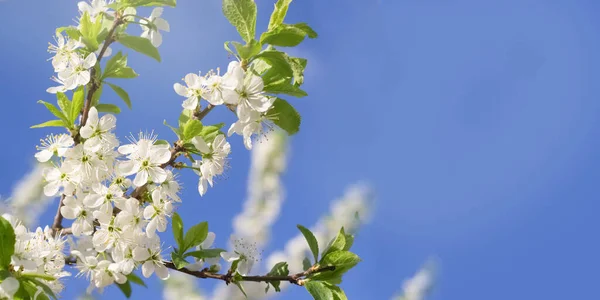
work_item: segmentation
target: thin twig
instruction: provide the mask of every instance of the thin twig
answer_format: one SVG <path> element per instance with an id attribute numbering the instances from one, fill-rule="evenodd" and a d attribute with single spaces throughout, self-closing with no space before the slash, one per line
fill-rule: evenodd
<path id="1" fill-rule="evenodd" d="M 286 281 L 296 285 L 303 285 L 303 279 L 310 275 L 323 272 L 335 270 L 335 266 L 328 266 L 324 267 L 312 267 L 305 271 L 296 274 L 279 276 L 269 275 L 241 276 L 240 281 L 257 282 L 269 282 Z M 223 274 L 210 273 L 208 268 L 198 271 L 193 271 L 186 268 L 177 269 L 175 265 L 171 262 L 165 262 L 165 267 L 199 278 L 205 278 L 216 279 L 224 281 L 228 284 L 233 282 L 233 276 L 231 273 Z"/>

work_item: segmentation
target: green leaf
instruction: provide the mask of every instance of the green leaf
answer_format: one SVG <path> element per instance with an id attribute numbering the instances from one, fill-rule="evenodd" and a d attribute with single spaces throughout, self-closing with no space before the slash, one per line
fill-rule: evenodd
<path id="1" fill-rule="evenodd" d="M 307 257 L 306 256 L 303 260 L 303 271 L 305 271 L 312 267 L 312 264 L 309 258 Z"/>
<path id="2" fill-rule="evenodd" d="M 260 53 L 253 58 L 256 59 L 260 59 L 264 61 L 270 65 L 273 69 L 275 71 L 281 76 L 286 77 L 290 77 L 294 75 L 294 72 L 291 65 L 290 66 L 290 61 L 285 53 L 279 51 L 273 50 L 265 50 Z"/>
<path id="3" fill-rule="evenodd" d="M 163 122 L 164 125 L 168 127 L 180 138 L 181 138 L 181 133 L 179 129 L 169 125 L 166 121 L 165 119 Z"/>
<path id="4" fill-rule="evenodd" d="M 208 233 L 208 222 L 202 222 L 195 225 L 188 230 L 185 235 L 184 240 L 184 247 L 181 248 L 182 253 L 186 251 L 191 248 L 196 246 L 203 242 L 206 238 Z"/>
<path id="5" fill-rule="evenodd" d="M 257 10 L 256 3 L 252 0 L 223 0 L 222 11 L 232 25 L 234 25 L 242 38 L 249 43 L 255 37 L 255 33 Z"/>
<path id="6" fill-rule="evenodd" d="M 132 293 L 132 290 L 131 285 L 129 281 L 126 281 L 126 282 L 122 284 L 116 283 L 116 284 L 121 291 L 122 291 L 126 298 L 130 298 Z"/>
<path id="7" fill-rule="evenodd" d="M 223 249 L 202 249 L 196 251 L 185 253 L 184 257 L 192 256 L 199 259 L 210 258 L 219 257 L 221 253 L 227 251 Z"/>
<path id="8" fill-rule="evenodd" d="M 80 31 L 83 43 L 85 44 L 89 51 L 93 52 L 98 50 L 99 44 L 98 40 L 98 36 L 102 28 L 102 18 L 100 17 L 96 18 L 95 22 L 93 24 L 88 13 L 89 12 L 85 12 L 80 19 Z"/>
<path id="9" fill-rule="evenodd" d="M 333 252 L 334 251 L 339 251 L 344 250 L 346 242 L 345 237 L 346 237 L 343 226 L 340 231 L 336 237 L 330 241 L 330 242 L 323 254 L 322 257 L 324 257 L 329 253 Z"/>
<path id="10" fill-rule="evenodd" d="M 161 60 L 160 55 L 157 48 L 153 46 L 149 39 L 140 37 L 127 35 L 125 34 L 118 37 L 118 41 L 124 46 L 138 52 L 153 58 L 160 62 Z"/>
<path id="11" fill-rule="evenodd" d="M 291 78 L 281 78 L 277 80 L 265 85 L 263 90 L 268 93 L 277 94 L 285 94 L 296 97 L 304 97 L 308 95 L 305 91 L 301 89 L 297 86 L 291 83 Z"/>
<path id="12" fill-rule="evenodd" d="M 38 287 L 41 287 L 45 295 L 53 299 L 57 299 L 56 295 L 54 293 L 50 287 L 44 283 L 34 278 L 27 278 L 26 281 L 27 281 Z M 42 299 L 38 297 L 37 299 Z"/>
<path id="13" fill-rule="evenodd" d="M 286 131 L 290 136 L 298 132 L 300 127 L 301 122 L 301 118 L 300 114 L 296 111 L 294 107 L 290 105 L 287 101 L 277 98 L 274 102 L 272 108 L 268 112 L 268 118 L 272 120 L 277 125 L 282 129 Z"/>
<path id="14" fill-rule="evenodd" d="M 22 273 L 21 276 L 22 278 L 26 278 L 30 279 L 32 278 L 36 279 L 37 278 L 42 279 L 48 281 L 54 281 L 57 279 L 54 277 L 49 275 L 36 273 Z"/>
<path id="15" fill-rule="evenodd" d="M 187 122 L 191 119 L 193 115 L 193 111 L 192 110 L 184 109 L 180 115 L 178 120 L 179 126 L 180 128 L 184 127 Z"/>
<path id="16" fill-rule="evenodd" d="M 184 141 L 188 141 L 194 137 L 200 135 L 202 132 L 203 127 L 202 123 L 198 120 L 193 119 L 189 119 L 180 130 L 181 130 L 182 134 L 182 137 Z"/>
<path id="17" fill-rule="evenodd" d="M 183 248 L 184 247 L 183 238 L 183 223 L 181 218 L 178 213 L 174 213 L 172 217 L 172 229 L 175 240 L 176 241 L 179 248 Z"/>
<path id="18" fill-rule="evenodd" d="M 53 127 L 66 127 L 64 121 L 60 120 L 51 120 L 43 123 L 31 126 L 30 128 L 36 128 Z"/>
<path id="19" fill-rule="evenodd" d="M 306 33 L 309 38 L 317 38 L 318 36 L 317 32 L 314 31 L 308 24 L 304 23 L 298 23 L 296 24 L 290 25 L 302 30 Z"/>
<path id="20" fill-rule="evenodd" d="M 303 84 L 304 80 L 304 71 L 306 67 L 307 63 L 307 59 L 301 58 L 288 57 L 289 63 L 293 73 L 294 80 L 294 84 L 298 86 Z"/>
<path id="21" fill-rule="evenodd" d="M 128 281 L 129 281 L 135 284 L 146 287 L 147 289 L 147 285 L 144 282 L 140 277 L 133 273 L 129 273 L 131 274 L 126 275 Z"/>
<path id="22" fill-rule="evenodd" d="M 111 58 L 107 63 L 104 73 L 102 75 L 102 79 L 109 78 L 135 78 L 139 75 L 131 68 L 127 66 L 127 55 L 123 55 L 122 52 L 119 52 Z"/>
<path id="23" fill-rule="evenodd" d="M 346 251 L 350 250 L 354 242 L 354 236 L 350 234 L 346 234 L 345 237 L 345 244 L 343 250 Z"/>
<path id="24" fill-rule="evenodd" d="M 75 27 L 71 26 L 66 26 L 68 27 L 60 27 L 56 29 L 56 33 L 57 35 L 63 33 L 61 32 L 65 32 L 69 38 L 76 40 L 80 40 L 78 39 L 82 36 L 81 35 L 80 31 Z"/>
<path id="25" fill-rule="evenodd" d="M 171 256 L 173 263 L 177 269 L 180 269 L 184 267 L 189 264 L 179 252 L 173 252 L 172 251 Z M 183 250 L 179 250 L 182 251 L 183 253 Z"/>
<path id="26" fill-rule="evenodd" d="M 268 27 L 269 31 L 270 30 L 283 23 L 285 17 L 287 13 L 289 6 L 292 1 L 293 0 L 278 0 L 275 4 L 274 10 L 272 14 L 271 15 Z"/>
<path id="27" fill-rule="evenodd" d="M 222 123 L 218 123 L 218 124 L 206 126 L 203 127 L 201 133 L 198 135 L 203 138 L 205 142 L 209 143 L 213 141 L 216 137 L 217 135 L 221 134 L 220 129 L 226 124 Z"/>
<path id="28" fill-rule="evenodd" d="M 307 281 L 304 286 L 307 290 L 315 300 L 333 300 L 333 294 L 331 291 L 324 283 L 316 281 Z"/>
<path id="29" fill-rule="evenodd" d="M 271 270 L 267 275 L 268 276 L 285 276 L 289 275 L 289 271 L 287 262 L 279 262 L 273 266 Z M 274 288 L 276 292 L 280 292 L 281 291 L 280 286 L 281 281 L 273 281 L 269 282 Z M 267 288 L 268 290 L 268 285 Z"/>
<path id="30" fill-rule="evenodd" d="M 0 216 L 0 270 L 7 270 L 11 262 L 11 257 L 14 253 L 14 249 L 16 240 L 15 234 L 12 226 L 9 221 L 4 218 Z"/>
<path id="31" fill-rule="evenodd" d="M 242 59 L 249 59 L 254 56 L 258 54 L 261 50 L 261 44 L 256 41 L 257 40 L 252 39 L 250 42 L 245 45 L 240 44 L 242 43 L 235 42 L 231 42 L 235 48 L 237 52 Z"/>
<path id="32" fill-rule="evenodd" d="M 166 140 L 158 140 L 153 144 L 156 145 L 170 145 L 170 143 Z"/>
<path id="33" fill-rule="evenodd" d="M 304 40 L 307 35 L 306 32 L 292 25 L 285 24 L 281 24 L 269 31 L 262 34 L 260 40 L 261 44 L 268 44 L 276 46 L 289 47 L 297 46 Z"/>
<path id="34" fill-rule="evenodd" d="M 176 0 L 130 0 L 128 1 L 123 1 L 121 8 L 128 7 L 150 6 L 168 6 L 175 7 L 176 5 Z"/>
<path id="35" fill-rule="evenodd" d="M 103 91 L 103 84 L 101 84 L 97 90 L 94 93 L 92 97 L 92 101 L 91 102 L 92 106 L 96 106 L 99 103 L 101 95 L 102 95 Z"/>
<path id="36" fill-rule="evenodd" d="M 342 277 L 346 272 L 358 264 L 361 260 L 357 255 L 351 252 L 347 251 L 335 251 L 328 254 L 324 257 L 320 263 L 321 266 L 335 266 L 335 270 L 322 272 L 311 276 L 311 279 L 323 281 L 327 281 L 331 283 L 341 283 Z"/>
<path id="37" fill-rule="evenodd" d="M 345 293 L 340 287 L 333 285 L 329 285 L 329 287 L 326 283 L 326 286 L 332 291 L 333 297 L 334 300 L 348 300 L 348 299 Z"/>
<path id="38" fill-rule="evenodd" d="M 63 93 L 58 92 L 56 95 L 57 97 L 57 103 L 60 109 L 70 122 L 71 124 L 75 121 L 71 118 L 71 102 L 67 96 Z"/>
<path id="39" fill-rule="evenodd" d="M 242 282 L 233 282 L 240 290 L 245 297 L 248 298 L 247 294 L 241 283 Z"/>
<path id="40" fill-rule="evenodd" d="M 67 118 L 60 110 L 50 103 L 46 102 L 42 100 L 39 100 L 38 103 L 45 105 L 45 106 L 52 114 L 60 119 L 64 122 L 65 127 L 70 127 L 69 121 Z"/>
<path id="41" fill-rule="evenodd" d="M 131 101 L 129 96 L 127 92 L 122 88 L 116 85 L 106 82 L 110 87 L 125 103 L 128 107 L 130 109 L 132 108 Z"/>
<path id="42" fill-rule="evenodd" d="M 305 238 L 309 246 L 311 251 L 313 254 L 315 263 L 318 262 L 319 249 L 317 240 L 312 232 L 307 228 L 301 225 L 297 225 L 298 228 L 301 232 Z"/>
<path id="43" fill-rule="evenodd" d="M 119 107 L 113 104 L 98 104 L 95 106 L 98 112 L 102 112 L 109 113 L 119 114 L 121 111 Z"/>
<path id="44" fill-rule="evenodd" d="M 71 105 L 71 109 L 69 115 L 70 120 L 72 125 L 76 120 L 82 110 L 84 105 L 84 98 L 85 94 L 83 85 L 74 91 Z"/>

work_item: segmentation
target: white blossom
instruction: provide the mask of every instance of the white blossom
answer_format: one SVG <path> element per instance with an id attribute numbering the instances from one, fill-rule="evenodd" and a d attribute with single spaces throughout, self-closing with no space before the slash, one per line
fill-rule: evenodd
<path id="1" fill-rule="evenodd" d="M 195 148 L 202 153 L 202 160 L 198 160 L 194 162 L 194 166 L 195 170 L 200 176 L 198 188 L 200 195 L 204 195 L 208 189 L 208 185 L 213 186 L 213 177 L 217 176 L 223 173 L 227 157 L 231 150 L 230 144 L 228 143 L 223 135 L 217 135 L 211 144 L 206 143 L 203 138 L 199 136 L 195 137 L 191 141 Z"/>
<path id="2" fill-rule="evenodd" d="M 88 151 L 95 152 L 99 150 L 103 147 L 112 149 L 118 145 L 118 141 L 115 135 L 111 132 L 116 126 L 116 117 L 111 114 L 107 114 L 99 118 L 97 109 L 93 106 L 88 113 L 88 118 L 86 124 L 80 130 L 81 137 L 85 139 L 84 146 Z"/>
<path id="3" fill-rule="evenodd" d="M 56 154 L 59 157 L 64 157 L 66 152 L 70 147 L 74 145 L 74 141 L 69 135 L 65 134 L 61 134 L 57 135 L 49 135 L 45 140 L 41 140 L 41 146 L 36 148 L 40 151 L 35 154 L 36 159 L 40 162 L 46 162 L 52 158 L 52 156 Z"/>
<path id="4" fill-rule="evenodd" d="M 202 91 L 204 79 L 197 74 L 189 73 L 183 79 L 187 86 L 183 86 L 182 84 L 178 83 L 174 83 L 174 89 L 178 95 L 188 98 L 182 103 L 182 107 L 189 110 L 195 110 L 199 103 L 199 99 L 202 95 Z"/>
<path id="5" fill-rule="evenodd" d="M 121 174 L 126 175 L 126 176 L 136 174 L 132 184 L 137 187 L 142 186 L 150 180 L 156 183 L 163 183 L 167 178 L 167 174 L 161 165 L 168 162 L 171 158 L 171 154 L 168 148 L 154 145 L 154 140 L 145 139 L 141 139 L 136 142 L 138 143 L 121 146 L 118 151 L 122 154 L 127 155 L 129 160 L 121 162 L 119 167 Z"/>
<path id="6" fill-rule="evenodd" d="M 170 32 L 170 27 L 167 21 L 160 17 L 163 12 L 163 7 L 158 7 L 154 8 L 149 17 L 141 20 L 141 26 L 143 31 L 141 37 L 148 38 L 155 47 L 159 47 L 162 43 L 162 36 L 160 31 Z"/>

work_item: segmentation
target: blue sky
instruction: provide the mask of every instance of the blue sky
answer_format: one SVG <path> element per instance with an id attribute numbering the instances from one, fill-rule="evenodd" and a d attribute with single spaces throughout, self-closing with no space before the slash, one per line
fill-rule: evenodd
<path id="1" fill-rule="evenodd" d="M 309 59 L 305 88 L 311 96 L 291 100 L 304 117 L 301 132 L 292 139 L 292 160 L 284 180 L 288 196 L 268 250 L 282 247 L 286 240 L 296 234 L 295 223 L 313 224 L 348 184 L 362 180 L 372 184 L 378 197 L 372 221 L 360 232 L 355 249 L 365 260 L 347 278 L 343 286 L 351 299 L 389 299 L 430 255 L 435 255 L 442 264 L 432 300 L 559 299 L 600 299 L 596 281 L 600 260 L 598 183 L 600 162 L 596 149 L 600 148 L 600 87 L 596 82 L 600 76 L 600 27 L 596 16 L 600 6 L 595 0 L 508 0 L 498 1 L 456 0 L 296 0 L 291 7 L 287 22 L 309 22 L 320 34 L 319 39 L 308 41 L 293 52 Z M 52 71 L 46 47 L 55 27 L 71 24 L 76 12 L 75 1 L 8 1 L 0 2 L 0 73 L 3 116 L 0 120 L 4 141 L 0 156 L 0 194 L 8 195 L 13 184 L 30 168 L 37 141 L 47 132 L 28 128 L 51 117 L 36 100 L 54 101 L 46 91 Z M 134 110 L 122 112 L 118 120 L 118 134 L 154 129 L 163 138 L 172 138 L 162 119 L 176 121 L 181 101 L 171 88 L 186 73 L 226 66 L 228 59 L 221 47 L 224 41 L 238 39 L 237 34 L 220 13 L 220 0 L 180 1 L 179 8 L 166 10 L 164 17 L 171 23 L 172 32 L 165 35 L 160 64 L 135 54 L 129 62 L 141 76 L 136 80 L 122 83 L 132 97 Z M 239 138 L 232 138 L 234 152 L 228 177 L 201 199 L 196 194 L 194 176 L 185 176 L 183 221 L 207 220 L 223 242 L 245 196 L 249 156 Z M 259 28 L 265 28 L 274 0 L 259 0 Z M 134 295 L 154 300 L 161 286 L 153 279 L 151 289 L 135 289 Z M 207 117 L 208 122 L 233 121 L 229 113 L 222 109 Z M 307 293 L 295 288 L 284 299 L 308 299 Z M 63 294 L 67 300 L 84 288 L 82 280 L 79 286 Z M 119 103 L 114 95 L 107 93 L 107 102 Z M 118 295 L 118 291 L 106 290 L 106 296 Z M 50 221 L 54 208 L 43 219 Z"/>

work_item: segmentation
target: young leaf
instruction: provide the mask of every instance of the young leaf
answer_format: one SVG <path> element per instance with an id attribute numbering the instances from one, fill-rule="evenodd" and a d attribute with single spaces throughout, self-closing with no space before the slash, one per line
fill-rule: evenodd
<path id="1" fill-rule="evenodd" d="M 260 40 L 261 44 L 269 44 L 274 46 L 291 47 L 299 45 L 305 38 L 307 34 L 306 32 L 292 25 L 285 24 L 281 24 L 271 30 L 266 32 L 262 34 Z"/>
<path id="2" fill-rule="evenodd" d="M 60 109 L 70 122 L 69 126 L 70 125 L 75 121 L 71 118 L 71 102 L 65 94 L 60 92 L 56 94 L 57 98 L 57 103 Z"/>
<path id="3" fill-rule="evenodd" d="M 307 257 L 306 256 L 303 260 L 303 271 L 305 271 L 309 269 L 311 266 L 312 268 L 312 264 L 309 258 Z"/>
<path id="4" fill-rule="evenodd" d="M 234 283 L 240 290 L 245 297 L 248 298 L 247 294 L 242 284 L 240 283 L 242 282 L 234 282 Z"/>
<path id="5" fill-rule="evenodd" d="M 92 100 L 91 102 L 92 106 L 96 106 L 99 102 L 101 96 L 103 92 L 103 85 L 102 83 L 92 96 Z"/>
<path id="6" fill-rule="evenodd" d="M 178 213 L 174 213 L 172 219 L 172 229 L 175 240 L 177 244 L 180 249 L 184 247 L 183 238 L 183 223 L 181 218 Z"/>
<path id="7" fill-rule="evenodd" d="M 272 120 L 277 125 L 282 129 L 286 131 L 290 136 L 298 132 L 300 127 L 301 122 L 301 118 L 300 114 L 296 111 L 294 107 L 290 105 L 287 101 L 277 98 L 273 104 L 273 107 L 269 110 L 268 114 L 268 118 Z"/>
<path id="8" fill-rule="evenodd" d="M 111 58 L 107 63 L 104 73 L 102 75 L 102 79 L 109 78 L 136 78 L 138 75 L 133 69 L 127 66 L 127 55 L 123 55 L 122 52 L 119 52 Z"/>
<path id="9" fill-rule="evenodd" d="M 293 26 L 304 31 L 310 39 L 319 37 L 318 36 L 317 32 L 314 31 L 308 24 L 304 23 L 298 23 L 296 24 L 290 25 Z"/>
<path id="10" fill-rule="evenodd" d="M 186 251 L 191 248 L 196 246 L 203 242 L 206 238 L 208 233 L 208 222 L 202 222 L 195 225 L 188 230 L 185 235 L 184 240 L 184 246 L 181 250 L 182 253 Z"/>
<path id="11" fill-rule="evenodd" d="M 287 262 L 279 262 L 273 266 L 271 270 L 267 275 L 268 276 L 285 276 L 289 275 L 289 271 Z M 271 281 L 273 282 L 268 282 L 275 288 L 276 292 L 280 292 L 281 291 L 280 286 L 281 281 Z M 268 285 L 267 288 L 268 290 Z"/>
<path id="12" fill-rule="evenodd" d="M 169 125 L 166 121 L 165 119 L 163 122 L 163 124 L 171 129 L 178 137 L 179 138 L 181 138 L 181 133 L 179 129 Z"/>
<path id="13" fill-rule="evenodd" d="M 346 251 L 350 250 L 354 242 L 354 236 L 350 234 L 346 234 L 345 237 L 345 244 L 343 250 Z"/>
<path id="14" fill-rule="evenodd" d="M 319 265 L 326 266 L 335 266 L 335 270 L 331 271 L 322 272 L 311 276 L 311 279 L 323 281 L 327 281 L 331 283 L 341 283 L 342 275 L 352 268 L 358 264 L 361 260 L 357 255 L 351 252 L 347 251 L 335 251 L 325 255 Z"/>
<path id="15" fill-rule="evenodd" d="M 339 251 L 344 250 L 346 242 L 345 238 L 346 236 L 343 226 L 340 231 L 336 237 L 329 243 L 327 250 L 323 253 L 322 257 L 324 257 L 329 253 L 333 252 L 334 251 Z"/>
<path id="16" fill-rule="evenodd" d="M 30 278 L 38 279 L 36 278 L 42 279 L 48 281 L 54 281 L 57 279 L 54 277 L 49 275 L 37 273 L 22 273 L 21 276 L 21 278 L 25 278 L 32 279 Z"/>
<path id="17" fill-rule="evenodd" d="M 223 0 L 222 11 L 231 24 L 234 25 L 242 38 L 248 43 L 255 37 L 255 33 L 257 10 L 256 3 L 252 0 Z"/>
<path id="18" fill-rule="evenodd" d="M 11 262 L 11 257 L 14 253 L 16 238 L 13 228 L 9 221 L 0 216 L 0 270 L 7 270 Z"/>
<path id="19" fill-rule="evenodd" d="M 65 125 L 64 121 L 60 120 L 51 120 L 43 123 L 31 126 L 30 128 L 36 128 L 53 127 L 65 127 Z"/>
<path id="20" fill-rule="evenodd" d="M 69 121 L 65 115 L 57 108 L 53 105 L 47 102 L 40 100 L 37 102 L 45 105 L 45 106 L 52 114 L 60 119 L 64 122 L 65 126 L 66 127 L 70 127 Z"/>
<path id="21" fill-rule="evenodd" d="M 116 283 L 116 284 L 121 291 L 122 291 L 126 298 L 130 298 L 132 293 L 132 290 L 131 285 L 129 281 L 126 281 L 126 282 L 122 284 Z"/>
<path id="22" fill-rule="evenodd" d="M 173 263 L 177 269 L 181 269 L 182 268 L 189 264 L 189 262 L 187 262 L 179 252 L 173 252 L 172 251 L 171 256 Z M 179 250 L 182 251 L 183 253 L 183 250 Z"/>
<path id="23" fill-rule="evenodd" d="M 278 0 L 275 4 L 274 10 L 272 14 L 271 13 L 270 21 L 268 27 L 269 31 L 270 30 L 283 23 L 283 22 L 288 10 L 288 8 L 292 0 Z"/>
<path id="24" fill-rule="evenodd" d="M 314 235 L 310 230 L 305 227 L 301 225 L 297 225 L 298 228 L 301 232 L 305 238 L 309 246 L 311 251 L 313 254 L 315 263 L 318 262 L 319 249 L 317 240 Z"/>
<path id="25" fill-rule="evenodd" d="M 71 105 L 71 109 L 69 115 L 70 120 L 72 125 L 74 123 L 82 110 L 84 105 L 84 88 L 85 87 L 81 86 L 74 91 Z"/>
<path id="26" fill-rule="evenodd" d="M 130 110 L 132 107 L 130 98 L 128 94 L 125 90 L 118 86 L 110 83 L 106 82 L 109 86 L 125 103 L 128 107 Z"/>
<path id="27" fill-rule="evenodd" d="M 331 300 L 333 299 L 333 295 L 331 291 L 324 283 L 316 281 L 307 281 L 304 286 L 307 290 L 315 300 Z"/>
<path id="28" fill-rule="evenodd" d="M 125 1 L 125 5 L 132 7 L 147 6 L 166 6 L 175 7 L 176 5 L 176 0 L 131 0 L 129 1 Z"/>
<path id="29" fill-rule="evenodd" d="M 326 283 L 325 284 L 331 291 L 333 295 L 333 300 L 348 300 L 348 299 L 345 293 L 340 287 Z"/>
<path id="30" fill-rule="evenodd" d="M 290 65 L 290 61 L 288 57 L 285 53 L 279 51 L 273 50 L 265 50 L 260 53 L 253 58 L 256 59 L 260 59 L 264 61 L 272 67 L 273 71 L 276 71 L 279 75 L 285 77 L 290 77 L 294 75 L 294 71 L 292 70 L 292 66 Z"/>
<path id="31" fill-rule="evenodd" d="M 242 59 L 249 59 L 259 53 L 261 49 L 261 44 L 256 41 L 257 40 L 252 39 L 250 42 L 245 45 L 240 44 L 242 43 L 235 42 L 231 42 L 235 48 L 237 52 Z"/>
<path id="32" fill-rule="evenodd" d="M 118 41 L 124 46 L 138 52 L 153 58 L 160 62 L 161 60 L 160 55 L 157 48 L 153 46 L 149 39 L 140 37 L 127 35 L 123 35 L 119 36 Z"/>
<path id="33" fill-rule="evenodd" d="M 198 120 L 193 119 L 189 119 L 180 130 L 181 130 L 182 134 L 183 141 L 187 141 L 191 139 L 196 136 L 200 135 L 202 131 L 203 127 L 202 123 Z"/>
<path id="34" fill-rule="evenodd" d="M 291 83 L 291 78 L 280 78 L 277 80 L 269 83 L 265 85 L 263 90 L 268 93 L 277 94 L 284 94 L 296 97 L 304 97 L 308 95 L 305 91 L 301 89 L 297 86 Z"/>
<path id="35" fill-rule="evenodd" d="M 206 126 L 203 127 L 201 133 L 198 135 L 200 136 L 208 143 L 212 142 L 215 138 L 215 137 L 221 133 L 220 130 L 225 124 L 223 123 L 218 123 L 218 124 Z"/>
<path id="36" fill-rule="evenodd" d="M 129 281 L 135 284 L 142 286 L 147 287 L 147 286 L 144 282 L 140 277 L 133 273 L 129 273 L 131 274 L 126 275 L 128 281 Z"/>
<path id="37" fill-rule="evenodd" d="M 210 258 L 219 257 L 221 252 L 225 252 L 227 250 L 221 249 L 202 249 L 196 251 L 185 253 L 184 257 L 192 256 L 199 259 Z"/>
<path id="38" fill-rule="evenodd" d="M 98 112 L 101 112 L 118 114 L 121 112 L 120 108 L 118 106 L 111 104 L 98 104 L 95 106 Z"/>
<path id="39" fill-rule="evenodd" d="M 97 39 L 102 27 L 102 18 L 98 17 L 93 24 L 88 12 L 85 12 L 80 19 L 80 30 L 82 38 L 82 42 L 85 44 L 89 51 L 93 52 L 97 50 L 99 46 L 98 39 Z"/>
<path id="40" fill-rule="evenodd" d="M 65 27 L 60 27 L 56 29 L 56 33 L 57 35 L 63 33 L 61 32 L 65 32 L 69 38 L 76 40 L 80 40 L 79 39 L 81 36 L 81 34 L 77 28 L 72 26 L 69 26 Z"/>
<path id="41" fill-rule="evenodd" d="M 32 284 L 35 288 L 36 293 L 37 291 L 37 287 L 38 287 L 42 288 L 43 294 L 41 294 L 36 298 L 39 299 L 44 299 L 40 296 L 44 294 L 47 296 L 46 298 L 50 297 L 52 299 L 57 299 L 57 298 L 53 291 L 49 286 L 42 282 L 34 278 L 26 278 L 28 279 L 21 281 L 23 282 Z"/>

